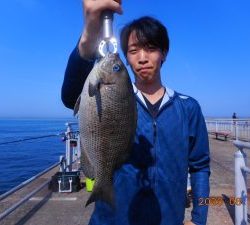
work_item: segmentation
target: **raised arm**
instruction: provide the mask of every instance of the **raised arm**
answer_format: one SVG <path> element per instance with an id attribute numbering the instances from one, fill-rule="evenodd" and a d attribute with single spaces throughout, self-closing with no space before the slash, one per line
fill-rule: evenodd
<path id="1" fill-rule="evenodd" d="M 61 91 L 61 97 L 62 101 L 67 108 L 73 109 L 76 101 L 82 90 L 84 83 L 94 64 L 94 60 L 90 61 L 82 58 L 81 59 L 78 48 L 77 46 L 72 52 L 69 58 L 65 73 Z"/>
<path id="2" fill-rule="evenodd" d="M 72 52 L 69 58 L 64 77 L 64 79 L 61 91 L 61 97 L 63 102 L 66 107 L 73 109 L 76 101 L 82 90 L 83 85 L 89 73 L 93 67 L 95 59 L 96 54 L 96 50 L 100 39 L 101 30 L 101 26 L 100 19 L 102 11 L 108 9 L 120 14 L 122 13 L 121 5 L 120 4 L 120 0 L 104 0 L 100 1 L 88 0 L 83 0 L 83 9 L 84 21 L 85 21 L 82 34 L 76 48 Z"/>

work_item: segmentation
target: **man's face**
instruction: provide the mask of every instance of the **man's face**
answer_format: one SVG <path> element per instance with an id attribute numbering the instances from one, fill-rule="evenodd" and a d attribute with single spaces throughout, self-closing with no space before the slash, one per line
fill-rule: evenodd
<path id="1" fill-rule="evenodd" d="M 146 46 L 148 47 L 140 46 L 138 43 L 137 36 L 136 38 L 135 32 L 132 32 L 129 37 L 128 44 L 127 60 L 130 65 L 131 66 L 134 73 L 138 82 L 148 83 L 152 83 L 156 80 L 159 79 L 161 66 L 163 60 L 164 61 L 165 60 L 165 56 L 160 49 L 154 46 Z"/>

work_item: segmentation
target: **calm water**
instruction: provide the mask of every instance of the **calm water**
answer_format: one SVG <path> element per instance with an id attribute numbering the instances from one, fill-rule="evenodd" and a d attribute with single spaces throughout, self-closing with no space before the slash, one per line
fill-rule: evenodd
<path id="1" fill-rule="evenodd" d="M 0 119 L 0 195 L 1 194 L 31 177 L 58 161 L 60 155 L 64 154 L 65 150 L 65 142 L 62 142 L 61 137 L 59 136 L 37 139 L 15 143 L 5 144 L 1 144 L 1 143 L 15 141 L 17 140 L 41 136 L 57 134 L 64 132 L 66 127 L 64 122 L 76 122 L 71 119 L 46 119 L 41 120 L 33 119 L 6 120 Z"/>

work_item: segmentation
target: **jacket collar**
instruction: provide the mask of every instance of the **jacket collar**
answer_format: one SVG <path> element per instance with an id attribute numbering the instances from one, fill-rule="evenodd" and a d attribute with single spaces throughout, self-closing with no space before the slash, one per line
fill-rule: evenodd
<path id="1" fill-rule="evenodd" d="M 165 86 L 166 91 L 164 95 L 163 99 L 159 108 L 159 109 L 166 103 L 174 96 L 175 91 Z M 146 107 L 147 107 L 146 103 L 144 99 L 140 90 L 136 87 L 134 83 L 133 84 L 133 88 L 134 92 L 141 101 L 145 106 Z"/>

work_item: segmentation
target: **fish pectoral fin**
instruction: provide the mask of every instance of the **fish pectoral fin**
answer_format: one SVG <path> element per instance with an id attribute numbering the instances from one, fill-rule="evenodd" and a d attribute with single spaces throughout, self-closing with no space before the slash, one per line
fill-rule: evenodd
<path id="1" fill-rule="evenodd" d="M 80 105 L 81 99 L 81 95 L 80 95 L 77 100 L 74 107 L 74 116 L 78 113 Z"/>
<path id="2" fill-rule="evenodd" d="M 89 82 L 89 87 L 88 92 L 89 90 L 89 96 L 92 97 L 96 95 L 100 88 L 101 81 L 102 80 L 98 79 L 96 80 L 94 81 L 96 82 Z"/>

